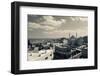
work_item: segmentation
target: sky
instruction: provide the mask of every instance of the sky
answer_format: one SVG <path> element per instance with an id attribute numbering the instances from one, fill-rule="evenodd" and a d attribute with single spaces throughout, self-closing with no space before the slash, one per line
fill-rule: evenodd
<path id="1" fill-rule="evenodd" d="M 88 17 L 84 16 L 60 16 L 44 15 L 34 15 L 30 14 L 26 17 L 28 17 L 28 28 L 27 26 L 28 30 L 28 38 L 59 38 L 64 37 L 68 38 L 69 36 L 69 32 L 70 34 L 71 35 L 75 35 L 77 32 L 77 36 L 79 36 L 77 37 L 84 36 L 88 35 Z"/>

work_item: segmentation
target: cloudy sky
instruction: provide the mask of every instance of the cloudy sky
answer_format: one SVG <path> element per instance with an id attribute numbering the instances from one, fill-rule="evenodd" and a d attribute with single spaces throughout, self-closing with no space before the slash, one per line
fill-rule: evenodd
<path id="1" fill-rule="evenodd" d="M 75 35 L 77 31 L 78 37 L 87 35 L 88 33 L 88 17 L 80 16 L 49 16 L 45 15 L 47 16 L 39 15 L 28 15 L 28 38 L 53 38 L 68 37 L 70 32 L 71 35 Z"/>

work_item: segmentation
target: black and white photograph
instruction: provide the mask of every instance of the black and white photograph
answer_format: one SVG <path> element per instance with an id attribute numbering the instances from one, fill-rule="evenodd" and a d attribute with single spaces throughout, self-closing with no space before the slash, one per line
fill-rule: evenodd
<path id="1" fill-rule="evenodd" d="M 38 73 L 49 72 L 69 71 L 80 70 L 98 69 L 97 68 L 97 7 L 93 6 L 72 5 L 55 4 L 43 3 L 21 2 L 12 2 L 11 7 L 12 5 L 11 14 L 11 28 L 12 32 L 11 39 L 12 37 L 11 54 L 11 72 L 15 74 Z"/>
<path id="2" fill-rule="evenodd" d="M 28 24 L 27 25 L 28 39 L 27 46 L 28 44 L 27 59 L 28 61 L 32 61 L 49 60 L 55 60 L 72 59 L 87 59 L 88 57 L 88 17 L 86 16 L 63 16 L 47 15 L 38 15 L 28 14 L 27 17 Z"/>

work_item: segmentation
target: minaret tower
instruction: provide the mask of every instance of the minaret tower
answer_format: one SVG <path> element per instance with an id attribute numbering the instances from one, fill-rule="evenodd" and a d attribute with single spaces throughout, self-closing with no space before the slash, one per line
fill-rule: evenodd
<path id="1" fill-rule="evenodd" d="M 77 37 L 77 31 L 76 33 L 76 39 Z"/>
<path id="2" fill-rule="evenodd" d="M 69 39 L 70 37 L 70 32 L 69 34 Z"/>

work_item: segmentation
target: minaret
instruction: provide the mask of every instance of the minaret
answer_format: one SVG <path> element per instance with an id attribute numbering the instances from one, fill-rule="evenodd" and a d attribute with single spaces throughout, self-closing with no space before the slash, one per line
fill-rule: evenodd
<path id="1" fill-rule="evenodd" d="M 77 31 L 76 33 L 76 39 L 77 37 Z"/>
<path id="2" fill-rule="evenodd" d="M 69 39 L 70 37 L 70 32 L 69 34 Z"/>

